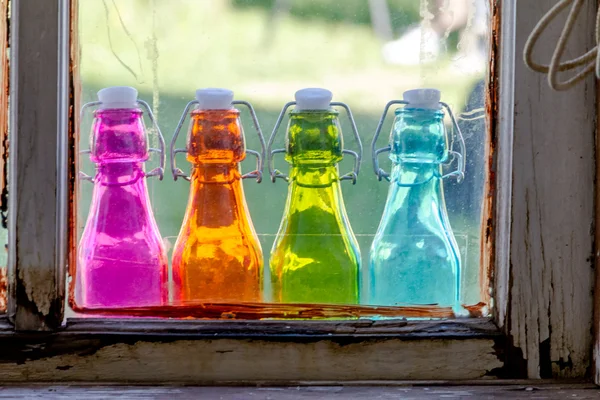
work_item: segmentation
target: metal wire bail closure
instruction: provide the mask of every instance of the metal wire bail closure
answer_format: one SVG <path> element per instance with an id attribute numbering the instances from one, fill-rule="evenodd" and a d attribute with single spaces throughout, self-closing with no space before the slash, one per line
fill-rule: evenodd
<path id="1" fill-rule="evenodd" d="M 455 177 L 459 184 L 464 178 L 466 166 L 466 148 L 464 139 L 462 133 L 455 117 L 451 109 L 447 103 L 443 102 L 438 102 L 442 107 L 446 109 L 451 119 L 453 126 L 453 132 L 451 137 L 449 153 L 452 158 L 444 165 L 451 165 L 456 158 L 457 162 L 457 169 L 449 173 L 443 175 L 441 178 Z M 380 167 L 378 158 L 379 154 L 390 151 L 391 147 L 389 144 L 385 147 L 377 149 L 376 144 L 390 107 L 395 104 L 404 105 L 410 104 L 404 100 L 392 100 L 387 103 L 377 126 L 371 146 L 373 167 L 375 174 L 380 182 L 383 179 L 389 181 L 390 177 L 388 173 Z M 460 152 L 454 150 L 455 135 L 459 144 Z"/>
<path id="2" fill-rule="evenodd" d="M 252 105 L 249 102 L 241 100 L 235 100 L 230 103 L 233 105 L 243 105 L 248 108 L 261 144 L 261 149 L 260 153 L 254 150 L 248 149 L 245 150 L 246 154 L 254 155 L 257 159 L 257 163 L 256 170 L 250 172 L 242 175 L 242 179 L 252 178 L 256 178 L 257 183 L 261 183 L 262 181 L 263 160 L 265 159 L 266 145 L 264 137 L 254 109 Z M 192 179 L 181 170 L 181 169 L 176 166 L 176 153 L 188 153 L 188 148 L 175 148 L 176 140 L 192 106 L 200 104 L 197 100 L 192 100 L 186 105 L 172 138 L 170 145 L 170 165 L 173 177 L 175 181 L 180 177 L 188 181 Z"/>
<path id="3" fill-rule="evenodd" d="M 145 177 L 157 176 L 161 181 L 163 178 L 166 159 L 165 148 L 166 147 L 164 138 L 148 103 L 139 99 L 135 102 L 142 106 L 146 110 L 153 127 L 157 132 L 159 139 L 159 149 L 149 148 L 148 151 L 160 154 L 160 166 L 146 173 L 145 172 Z M 80 112 L 80 121 L 82 120 L 85 110 L 102 104 L 99 100 L 93 102 L 89 102 L 83 105 Z M 94 178 L 79 170 L 79 178 L 87 181 L 94 182 Z M 79 151 L 79 154 L 91 154 L 92 149 Z"/>
<path id="4" fill-rule="evenodd" d="M 353 171 L 347 173 L 339 178 L 340 181 L 347 180 L 352 180 L 352 183 L 355 184 L 360 170 L 360 165 L 362 158 L 363 146 L 351 110 L 347 104 L 340 102 L 331 102 L 330 107 L 341 107 L 345 109 L 347 113 L 355 139 L 358 145 L 359 149 L 358 153 L 354 151 L 345 149 L 342 150 L 342 154 L 347 154 L 353 156 L 355 161 Z M 272 182 L 274 183 L 277 178 L 284 179 L 285 181 L 289 181 L 289 176 L 274 168 L 274 155 L 280 153 L 284 153 L 287 151 L 283 148 L 271 150 L 283 119 L 289 107 L 296 105 L 296 101 L 292 101 L 285 104 L 280 113 L 277 120 L 272 133 L 270 137 L 267 149 L 268 159 L 268 167 Z"/>

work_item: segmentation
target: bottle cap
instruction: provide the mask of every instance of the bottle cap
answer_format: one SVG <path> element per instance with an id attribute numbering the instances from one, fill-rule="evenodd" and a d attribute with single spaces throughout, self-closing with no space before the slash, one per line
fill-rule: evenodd
<path id="1" fill-rule="evenodd" d="M 326 89 L 318 88 L 306 88 L 296 91 L 295 96 L 296 104 L 295 109 L 300 111 L 303 110 L 329 110 L 332 97 L 332 92 Z"/>
<path id="2" fill-rule="evenodd" d="M 198 101 L 198 105 L 197 109 L 204 110 L 227 110 L 232 108 L 232 103 L 234 94 L 232 90 L 217 88 L 205 88 L 196 90 L 196 100 Z"/>
<path id="3" fill-rule="evenodd" d="M 138 93 L 135 88 L 126 86 L 115 86 L 102 89 L 97 93 L 98 98 L 101 103 L 100 108 L 107 109 L 113 109 L 136 108 L 138 107 L 137 102 L 137 97 Z"/>
<path id="4" fill-rule="evenodd" d="M 408 106 L 412 108 L 433 109 L 440 109 L 441 92 L 436 89 L 414 89 L 403 92 L 403 99 L 409 103 Z"/>

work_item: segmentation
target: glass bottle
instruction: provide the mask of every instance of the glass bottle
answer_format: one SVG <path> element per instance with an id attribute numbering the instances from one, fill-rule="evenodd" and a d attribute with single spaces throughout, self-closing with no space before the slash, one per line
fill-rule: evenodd
<path id="1" fill-rule="evenodd" d="M 279 177 L 289 181 L 288 196 L 281 224 L 271 251 L 270 270 L 273 301 L 287 303 L 310 303 L 357 304 L 359 296 L 360 251 L 347 217 L 340 187 L 340 180 L 350 179 L 355 182 L 359 171 L 360 155 L 350 150 L 343 150 L 343 140 L 337 111 L 331 106 L 341 106 L 345 108 L 351 121 L 356 140 L 362 152 L 362 147 L 349 107 L 342 103 L 331 103 L 332 93 L 324 89 L 302 89 L 295 94 L 296 101 L 288 103 L 282 110 L 269 142 L 269 168 L 273 182 Z M 286 110 L 295 103 L 295 109 L 290 112 L 286 140 L 286 149 L 270 150 Z M 337 165 L 342 159 L 344 153 L 354 155 L 356 159 L 355 170 L 340 178 Z M 285 159 L 290 165 L 289 178 L 273 168 L 272 158 L 274 154 L 285 152 Z"/>
<path id="2" fill-rule="evenodd" d="M 404 93 L 404 101 L 391 101 L 386 107 L 373 141 L 373 162 L 378 178 L 390 181 L 390 188 L 381 221 L 371 247 L 368 274 L 368 296 L 363 302 L 372 305 L 393 306 L 411 304 L 448 306 L 455 307 L 459 305 L 461 264 L 460 253 L 449 222 L 443 191 L 443 179 L 455 175 L 460 182 L 464 175 L 464 141 L 449 107 L 440 101 L 440 91 L 433 89 L 416 89 Z M 404 108 L 397 109 L 388 147 L 375 151 L 376 140 L 389 107 L 395 104 L 405 104 Z M 461 153 L 453 151 L 444 126 L 442 104 L 449 111 L 461 149 Z M 387 150 L 393 165 L 390 175 L 379 169 L 376 155 Z M 443 166 L 451 163 L 455 158 L 458 162 L 458 170 L 443 176 Z"/>
<path id="3" fill-rule="evenodd" d="M 265 143 L 252 106 L 244 101 L 233 101 L 233 92 L 225 89 L 201 89 L 196 92 L 196 99 L 187 105 L 171 144 L 171 160 L 174 179 L 180 176 L 191 181 L 190 195 L 182 226 L 173 253 L 174 301 L 181 303 L 193 301 L 238 302 L 262 302 L 263 266 L 263 257 L 261 248 L 249 214 L 241 179 L 246 178 L 256 178 L 259 184 L 262 178 L 262 165 Z M 251 150 L 246 150 L 243 130 L 240 120 L 240 111 L 232 107 L 235 103 L 249 107 L 262 147 L 262 154 Z M 195 109 L 191 113 L 191 121 L 188 133 L 186 149 L 174 149 L 176 139 L 190 108 L 195 105 Z M 174 157 L 177 152 L 186 152 L 188 161 L 192 164 L 191 177 L 187 176 L 175 166 Z M 240 171 L 240 162 L 245 159 L 247 153 L 255 155 L 258 161 L 257 170 L 243 176 Z"/>
<path id="4" fill-rule="evenodd" d="M 110 87 L 98 91 L 98 102 L 85 104 L 83 108 L 97 106 L 91 131 L 89 155 L 92 162 L 96 164 L 96 172 L 93 178 L 80 173 L 80 176 L 93 182 L 93 195 L 87 221 L 79 244 L 76 270 L 71 285 L 71 306 L 76 310 L 164 305 L 168 300 L 168 264 L 165 249 L 150 204 L 146 182 L 147 176 L 158 176 L 162 179 L 164 163 L 164 141 L 156 125 L 160 138 L 161 150 L 149 149 L 141 110 L 137 104 L 143 105 L 154 123 L 154 119 L 147 103 L 137 99 L 137 90 L 129 87 Z M 144 162 L 148 160 L 150 151 L 161 152 L 161 166 L 149 173 L 145 172 Z"/>

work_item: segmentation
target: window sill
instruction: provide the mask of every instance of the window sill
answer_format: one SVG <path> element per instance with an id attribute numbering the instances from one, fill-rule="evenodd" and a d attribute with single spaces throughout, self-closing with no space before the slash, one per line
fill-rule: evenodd
<path id="1" fill-rule="evenodd" d="M 284 384 L 301 381 L 332 382 L 419 380 L 493 379 L 502 376 L 504 338 L 490 319 L 409 321 L 403 320 L 371 321 L 185 321 L 106 319 L 69 319 L 63 330 L 52 333 L 30 333 L 0 332 L 0 371 L 4 382 L 114 382 L 203 384 L 252 383 Z"/>
<path id="2" fill-rule="evenodd" d="M 127 319 L 69 318 L 62 334 L 93 335 L 131 335 L 168 336 L 191 339 L 198 338 L 271 338 L 275 339 L 299 337 L 320 339 L 337 337 L 414 339 L 419 338 L 452 338 L 457 339 L 480 338 L 497 338 L 503 336 L 490 318 L 409 321 L 405 319 L 338 321 L 313 320 L 309 321 L 293 320 L 284 321 L 226 320 L 175 320 L 153 319 Z"/>

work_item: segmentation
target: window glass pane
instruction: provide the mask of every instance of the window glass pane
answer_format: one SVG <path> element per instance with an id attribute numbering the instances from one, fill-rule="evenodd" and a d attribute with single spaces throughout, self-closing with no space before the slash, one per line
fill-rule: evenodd
<path id="1" fill-rule="evenodd" d="M 140 98 L 148 102 L 168 145 L 184 109 L 198 88 L 227 88 L 234 91 L 236 99 L 252 103 L 267 141 L 284 104 L 293 100 L 295 91 L 307 87 L 328 88 L 334 99 L 351 107 L 364 149 L 357 185 L 348 180 L 339 183 L 348 217 L 360 251 L 359 283 L 362 302 L 371 296 L 370 249 L 379 226 L 391 185 L 385 180 L 379 182 L 372 169 L 371 141 L 386 102 L 402 98 L 403 91 L 416 88 L 437 88 L 456 116 L 466 145 L 466 171 L 462 183 L 454 177 L 438 179 L 439 166 L 453 158 L 446 153 L 435 161 L 431 190 L 404 185 L 397 196 L 408 196 L 404 206 L 405 237 L 395 232 L 391 250 L 378 250 L 384 259 L 394 252 L 404 267 L 412 257 L 414 265 L 404 271 L 402 281 L 411 304 L 431 304 L 455 289 L 451 281 L 460 275 L 460 304 L 477 305 L 488 288 L 481 288 L 482 207 L 487 174 L 486 87 L 489 59 L 489 3 L 485 0 L 175 0 L 170 2 L 154 0 L 79 0 L 80 104 L 98 100 L 96 93 L 102 88 L 119 85 L 136 87 Z M 266 161 L 263 181 L 243 180 L 243 190 L 264 258 L 264 289 L 266 301 L 275 301 L 269 267 L 270 254 L 286 208 L 288 185 L 283 179 L 271 184 Z M 173 250 L 183 222 L 190 190 L 201 190 L 182 179 L 175 182 L 167 166 L 164 180 L 146 177 L 150 203 L 171 264 Z M 121 213 L 129 204 L 119 204 L 135 172 L 119 170 L 111 190 L 93 192 L 94 182 L 80 181 L 78 230 L 80 240 L 85 225 L 99 222 L 127 225 L 140 216 Z M 315 214 L 295 227 L 323 238 L 304 242 L 316 255 L 324 253 L 322 276 L 312 271 L 313 288 L 320 285 L 339 258 L 344 270 L 351 257 L 348 243 L 329 236 L 326 216 Z M 96 257 L 97 266 L 78 265 L 78 274 L 85 268 L 98 269 L 109 258 L 128 258 L 117 252 L 95 257 L 108 247 L 129 240 L 105 229 L 96 236 L 104 250 L 100 251 L 89 242 L 79 250 L 79 262 Z M 70 278 L 84 280 L 113 279 L 112 291 L 143 290 L 144 260 L 128 275 L 119 270 Z M 195 282 L 198 292 L 221 285 L 225 292 L 246 296 L 251 283 L 241 284 L 221 271 L 212 275 L 199 275 Z M 226 269 L 228 253 L 224 248 L 205 246 L 189 250 Z M 260 152 L 260 143 L 246 108 L 239 105 L 247 148 Z M 359 151 L 346 112 L 338 109 L 345 149 Z M 86 112 L 81 122 L 80 150 L 89 149 L 92 112 Z M 287 259 L 285 269 L 299 268 L 315 259 L 284 251 L 280 256 Z M 430 110 L 428 118 L 438 119 L 454 142 L 452 150 L 460 151 L 447 111 L 443 117 Z M 310 179 L 323 178 L 291 171 L 282 153 L 273 156 L 277 169 Z M 451 147 L 427 125 L 427 136 L 414 143 L 425 147 L 428 140 L 440 140 L 442 153 Z M 394 115 L 389 112 L 377 148 L 387 145 Z M 96 170 L 88 154 L 81 154 L 80 169 L 93 177 Z M 353 170 L 353 156 L 345 153 L 339 165 L 340 176 Z M 283 148 L 289 118 L 286 114 L 273 148 Z M 159 148 L 159 137 L 146 118 L 150 148 Z M 226 196 L 206 189 L 203 208 L 220 195 L 216 208 Z M 187 119 L 175 147 L 185 149 L 189 124 Z M 176 165 L 189 175 L 190 159 L 179 153 Z M 244 173 L 254 170 L 256 159 L 250 155 L 240 164 Z M 305 201 L 321 202 L 334 191 L 317 195 L 302 194 Z M 386 152 L 379 157 L 381 167 L 388 172 L 393 168 Z M 332 288 L 332 303 L 359 303 L 357 295 L 341 302 Z M 203 180 L 231 172 L 201 170 Z M 215 212 L 221 222 L 204 220 L 205 227 L 223 223 L 223 209 Z M 158 167 L 158 157 L 152 153 L 145 171 Z M 314 129 L 308 118 L 297 126 L 300 131 Z M 441 169 L 445 174 L 457 169 L 458 159 Z M 168 269 L 170 284 L 184 278 Z M 113 301 L 98 294 L 91 302 Z M 459 264 L 448 261 L 456 248 Z M 180 295 L 171 285 L 170 302 Z M 308 292 L 296 302 L 312 302 Z M 337 204 L 333 201 L 321 206 L 322 211 Z M 454 238 L 448 234 L 445 209 Z M 396 139 L 407 146 L 408 135 Z M 297 210 L 313 206 L 297 203 Z M 198 129 L 210 123 L 196 121 Z M 197 140 L 205 140 L 205 134 L 199 131 Z M 96 207 L 89 217 L 90 203 Z M 440 181 L 444 189 L 435 190 Z"/>

